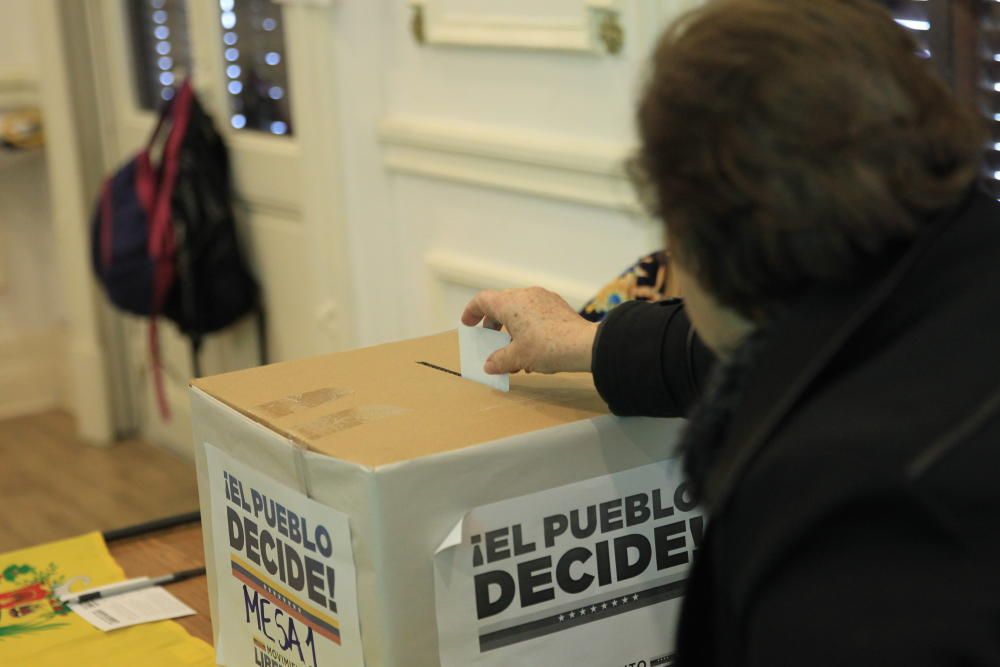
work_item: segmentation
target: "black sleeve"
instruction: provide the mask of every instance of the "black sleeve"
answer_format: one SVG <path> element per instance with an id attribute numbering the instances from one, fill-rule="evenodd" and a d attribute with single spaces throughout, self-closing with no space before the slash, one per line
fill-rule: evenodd
<path id="1" fill-rule="evenodd" d="M 651 303 L 635 301 L 623 304 L 613 309 L 599 327 L 593 350 L 592 367 L 596 387 L 615 415 L 625 416 L 679 417 L 687 414 L 699 397 L 714 360 L 713 355 L 694 333 L 680 299 Z"/>
<path id="2" fill-rule="evenodd" d="M 890 666 L 925 667 L 1000 664 L 1000 610 L 996 561 L 967 552 L 936 516 L 910 508 L 893 498 L 874 504 L 857 505 L 834 513 L 797 542 L 773 569 L 773 575 L 757 584 L 757 594 L 745 615 L 742 664 L 752 667 L 885 667 Z"/>

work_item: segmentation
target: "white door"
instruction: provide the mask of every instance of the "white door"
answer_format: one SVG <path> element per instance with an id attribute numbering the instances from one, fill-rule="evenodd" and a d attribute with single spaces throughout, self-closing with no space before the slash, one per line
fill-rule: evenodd
<path id="1" fill-rule="evenodd" d="M 555 290 L 578 306 L 643 254 L 664 246 L 662 226 L 644 217 L 622 166 L 635 147 L 634 106 L 652 46 L 665 25 L 703 0 L 344 0 L 334 3 L 338 17 L 335 36 L 340 77 L 346 92 L 343 113 L 350 219 L 359 334 L 363 343 L 420 335 L 456 326 L 463 305 L 478 289 L 540 284 Z"/>
<path id="2" fill-rule="evenodd" d="M 107 168 L 114 168 L 143 145 L 155 124 L 154 110 L 173 94 L 173 87 L 190 72 L 197 93 L 229 144 L 239 225 L 252 267 L 263 286 L 271 361 L 289 359 L 341 348 L 350 343 L 354 334 L 343 326 L 351 306 L 346 301 L 344 253 L 336 157 L 336 124 L 329 48 L 332 16 L 322 3 L 279 3 L 266 0 L 98 0 L 89 15 Z M 172 416 L 167 420 L 160 416 L 152 383 L 145 321 L 122 316 L 111 323 L 122 330 L 123 382 L 128 387 L 134 423 L 145 437 L 189 453 L 191 445 L 186 391 L 192 368 L 188 344 L 170 324 L 159 327 L 165 389 Z M 202 372 L 208 374 L 257 364 L 255 321 L 249 318 L 224 333 L 208 338 L 202 353 Z"/>

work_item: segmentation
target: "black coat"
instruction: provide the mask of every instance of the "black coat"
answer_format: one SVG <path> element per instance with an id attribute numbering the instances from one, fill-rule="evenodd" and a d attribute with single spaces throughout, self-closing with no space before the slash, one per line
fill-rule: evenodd
<path id="1" fill-rule="evenodd" d="M 898 260 L 862 285 L 810 295 L 772 332 L 747 378 L 746 390 L 709 481 L 709 525 L 690 576 L 678 634 L 678 665 L 857 667 L 1000 665 L 1000 204 L 976 193 L 954 214 L 936 223 Z M 698 395 L 713 359 L 691 334 L 681 303 L 630 303 L 615 309 L 602 326 L 594 350 L 595 383 L 616 414 L 684 415 Z"/>

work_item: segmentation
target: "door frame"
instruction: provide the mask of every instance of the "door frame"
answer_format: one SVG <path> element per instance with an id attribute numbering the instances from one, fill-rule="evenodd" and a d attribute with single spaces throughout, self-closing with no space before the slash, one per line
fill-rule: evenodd
<path id="1" fill-rule="evenodd" d="M 33 4 L 38 34 L 47 36 L 37 42 L 39 90 L 46 128 L 47 144 L 46 149 L 56 255 L 60 269 L 58 280 L 67 322 L 66 339 L 66 406 L 74 414 L 79 437 L 90 444 L 107 445 L 114 441 L 118 432 L 108 355 L 106 350 L 99 296 L 90 271 L 88 230 L 91 211 L 91 194 L 99 187 L 101 158 L 99 142 L 92 141 L 97 123 L 93 82 L 87 63 L 89 56 L 88 36 L 75 28 L 83 18 L 83 4 L 67 0 L 39 0 Z"/>

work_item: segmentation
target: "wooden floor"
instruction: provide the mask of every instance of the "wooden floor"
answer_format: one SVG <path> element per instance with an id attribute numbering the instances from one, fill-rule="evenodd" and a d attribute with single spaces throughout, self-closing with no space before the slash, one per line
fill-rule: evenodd
<path id="1" fill-rule="evenodd" d="M 195 472 L 193 464 L 166 450 L 138 441 L 124 442 L 108 448 L 95 448 L 75 439 L 72 418 L 63 412 L 50 412 L 39 415 L 0 421 L 0 553 L 95 530 L 105 530 L 198 509 Z"/>

